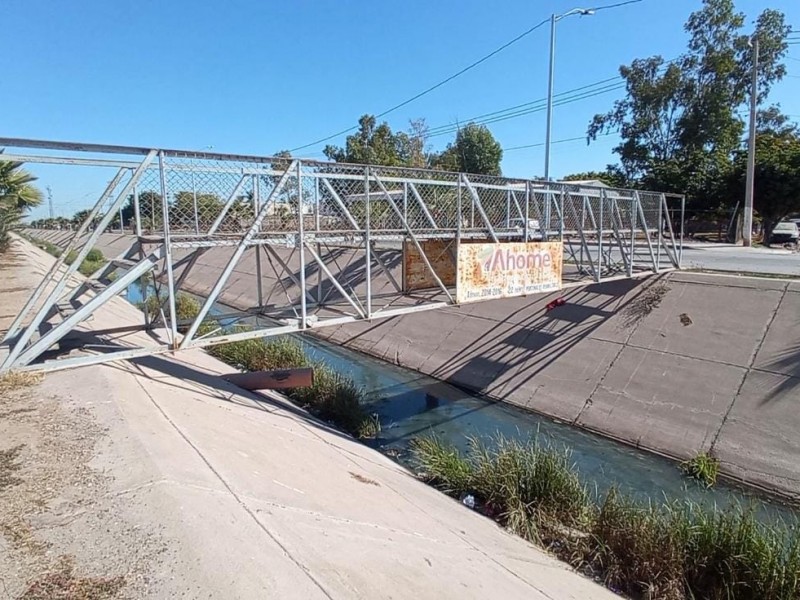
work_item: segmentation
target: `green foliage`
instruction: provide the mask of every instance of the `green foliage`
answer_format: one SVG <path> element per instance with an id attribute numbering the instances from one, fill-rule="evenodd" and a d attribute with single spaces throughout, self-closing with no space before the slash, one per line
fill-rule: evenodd
<path id="1" fill-rule="evenodd" d="M 243 370 L 251 371 L 314 367 L 314 381 L 311 387 L 290 389 L 285 392 L 291 400 L 325 420 L 360 438 L 373 437 L 380 431 L 380 424 L 376 417 L 367 413 L 364 408 L 365 392 L 349 378 L 334 371 L 325 364 L 311 361 L 301 343 L 291 338 L 279 338 L 274 340 L 254 339 L 243 340 L 215 346 L 208 349 L 209 353 L 230 365 Z"/>
<path id="2" fill-rule="evenodd" d="M 105 264 L 106 260 L 101 251 L 97 249 L 90 249 L 78 269 L 79 272 L 85 276 L 89 276 L 99 269 Z M 77 259 L 78 253 L 76 250 L 71 250 L 65 258 L 65 263 L 71 265 Z"/>
<path id="3" fill-rule="evenodd" d="M 476 174 L 492 175 L 497 176 L 501 175 L 502 148 L 486 126 L 470 123 L 458 131 L 454 143 L 448 145 L 444 151 L 433 159 L 433 165 L 440 169 Z"/>
<path id="4" fill-rule="evenodd" d="M 359 131 L 347 137 L 345 148 L 329 145 L 324 148 L 323 152 L 329 159 L 338 162 L 392 166 L 406 166 L 410 164 L 410 137 L 404 133 L 394 133 L 386 122 L 379 124 L 374 116 L 365 114 L 359 120 Z"/>
<path id="5" fill-rule="evenodd" d="M 625 187 L 626 183 L 625 179 L 619 172 L 612 168 L 610 168 L 605 171 L 592 171 L 576 173 L 567 175 L 561 178 L 561 181 L 569 182 L 570 181 L 599 181 L 611 187 Z"/>
<path id="6" fill-rule="evenodd" d="M 189 294 L 179 292 L 175 297 L 176 318 L 185 323 L 178 326 L 179 333 L 186 333 L 191 323 L 199 314 L 201 307 L 200 302 Z M 151 293 L 143 302 L 139 302 L 137 306 L 148 315 L 150 321 L 154 322 L 160 319 L 162 307 L 166 301 L 166 297 L 163 294 L 159 296 Z M 198 335 L 203 335 L 217 328 L 218 324 L 212 320 L 204 320 L 198 329 Z"/>
<path id="7" fill-rule="evenodd" d="M 413 441 L 412 450 L 423 477 L 451 495 L 474 494 L 480 509 L 526 539 L 543 544 L 576 567 L 605 581 L 607 585 L 633 598 L 677 600 L 699 599 L 796 599 L 800 593 L 800 536 L 796 528 L 780 523 L 768 525 L 759 523 L 753 511 L 734 507 L 723 512 L 689 503 L 659 505 L 639 503 L 612 489 L 600 503 L 591 499 L 570 461 L 569 453 L 533 441 L 522 443 L 499 437 L 487 445 L 472 439 L 466 455 L 433 437 L 424 437 Z"/>
<path id="8" fill-rule="evenodd" d="M 709 487 L 713 486 L 716 482 L 718 476 L 720 464 L 718 459 L 703 451 L 681 465 L 682 470 L 689 476 L 699 480 Z"/>
<path id="9" fill-rule="evenodd" d="M 745 16 L 735 11 L 733 0 L 704 0 L 701 9 L 691 14 L 685 26 L 689 39 L 687 52 L 669 63 L 659 56 L 636 60 L 619 70 L 627 85 L 627 96 L 616 102 L 609 113 L 596 115 L 588 127 L 588 139 L 593 140 L 602 134 L 619 131 L 622 141 L 614 150 L 620 158 L 620 170 L 628 184 L 688 194 L 709 204 L 725 201 L 725 182 L 734 152 L 740 147 L 744 125 L 736 112 L 748 102 L 752 56 L 748 43 L 750 32 L 745 30 Z M 756 20 L 756 32 L 763 50 L 759 62 L 759 102 L 765 99 L 772 84 L 780 80 L 786 72 L 782 60 L 787 50 L 786 37 L 790 29 L 779 11 L 767 8 Z"/>
<path id="10" fill-rule="evenodd" d="M 7 251 L 10 241 L 9 233 L 20 228 L 22 219 L 30 209 L 41 204 L 43 197 L 41 191 L 33 185 L 36 178 L 22 168 L 22 163 L 11 161 L 0 160 L 0 252 Z"/>
<path id="11" fill-rule="evenodd" d="M 412 439 L 410 446 L 418 463 L 422 470 L 421 476 L 429 482 L 445 492 L 455 496 L 459 496 L 469 491 L 474 477 L 474 467 L 455 447 L 432 436 L 425 436 Z"/>
<path id="12" fill-rule="evenodd" d="M 101 262 L 105 260 L 103 253 L 99 249 L 93 248 L 86 254 L 85 260 L 95 262 Z"/>

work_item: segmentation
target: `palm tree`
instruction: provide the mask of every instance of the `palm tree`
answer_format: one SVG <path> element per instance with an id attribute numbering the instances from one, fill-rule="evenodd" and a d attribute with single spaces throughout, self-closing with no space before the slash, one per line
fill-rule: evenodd
<path id="1" fill-rule="evenodd" d="M 43 200 L 43 196 L 40 190 L 31 184 L 37 178 L 21 168 L 23 163 L 11 161 L 0 161 L 0 252 L 5 251 L 9 244 L 9 232 L 19 227 L 20 222 L 28 210 L 41 204 Z"/>

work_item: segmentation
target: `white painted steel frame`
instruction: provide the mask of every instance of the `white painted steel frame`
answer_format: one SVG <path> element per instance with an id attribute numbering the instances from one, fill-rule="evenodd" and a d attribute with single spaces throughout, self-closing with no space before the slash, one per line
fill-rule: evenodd
<path id="1" fill-rule="evenodd" d="M 566 262 L 595 282 L 617 277 L 620 270 L 628 277 L 680 267 L 682 252 L 684 197 L 647 193 L 652 205 L 646 209 L 638 192 L 530 180 L 526 181 L 433 171 L 203 152 L 5 138 L 0 138 L 0 147 L 12 148 L 1 159 L 43 164 L 116 169 L 116 173 L 74 236 L 9 328 L 3 342 L 9 349 L 0 369 L 58 369 L 319 328 L 434 309 L 455 304 L 454 290 L 443 282 L 426 253 L 424 241 L 430 239 L 473 240 L 559 239 L 565 242 Z M 166 344 L 38 363 L 42 354 L 138 277 L 158 267 L 165 278 L 166 294 L 161 320 L 169 339 Z M 293 318 L 272 317 L 276 326 L 196 336 L 244 253 L 252 247 L 256 255 L 258 306 L 252 312 L 264 312 L 262 251 L 286 296 Z M 399 242 L 414 246 L 440 295 L 411 305 L 376 307 L 373 280 L 383 277 L 400 298 L 403 288 L 381 256 L 379 245 Z M 201 253 L 210 248 L 227 246 L 235 249 L 183 337 L 179 337 L 175 298 Z M 85 257 L 133 193 L 135 244 L 70 293 L 67 286 Z M 222 206 L 207 230 L 200 226 L 196 176 L 216 181 L 235 176 L 235 185 L 224 188 Z M 169 175 L 191 178 L 192 214 L 180 214 L 172 225 L 170 195 L 176 192 L 168 180 Z M 245 197 L 248 186 L 253 214 L 233 232 L 220 230 L 235 203 Z M 354 256 L 364 255 L 365 290 L 362 297 L 341 277 Z M 144 175 L 157 181 L 161 198 L 160 215 L 146 212 L 140 201 Z M 289 224 L 276 228 L 269 215 L 283 196 L 290 209 Z M 276 249 L 282 245 L 297 250 L 300 264 L 296 273 Z M 334 289 L 354 313 L 334 317 L 318 311 L 342 312 L 335 300 L 328 301 Z M 680 201 L 681 229 L 676 237 L 668 200 Z M 353 250 L 348 265 L 341 269 L 331 246 Z M 154 228 L 159 216 L 158 230 L 143 236 L 143 220 L 148 217 Z M 309 281 L 305 271 L 316 264 L 316 284 Z M 293 299 L 281 273 L 298 287 Z M 373 211 L 385 206 L 389 209 L 380 220 L 373 219 Z M 323 247 L 330 253 L 338 273 L 326 264 Z M 175 261 L 173 254 L 179 248 L 192 252 Z M 540 224 L 535 237 L 530 229 L 531 216 Z M 125 269 L 114 282 L 107 280 L 118 267 Z M 68 251 L 76 251 L 77 259 L 65 266 Z M 263 201 L 259 193 L 263 184 L 270 189 Z M 155 327 L 145 315 L 142 330 Z M 324 277 L 332 284 L 323 297 Z M 354 210 L 364 211 L 362 224 Z M 522 218 L 521 230 L 511 224 Z M 65 315 L 58 307 L 70 307 Z M 146 253 L 147 244 L 157 248 Z"/>

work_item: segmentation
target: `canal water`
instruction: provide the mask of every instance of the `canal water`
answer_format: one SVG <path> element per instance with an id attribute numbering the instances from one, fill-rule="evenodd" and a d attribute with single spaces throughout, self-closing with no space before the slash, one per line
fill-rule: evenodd
<path id="1" fill-rule="evenodd" d="M 541 442 L 570 449 L 576 467 L 592 490 L 601 496 L 613 486 L 640 500 L 657 502 L 690 500 L 699 504 L 724 508 L 734 505 L 754 509 L 765 522 L 780 519 L 794 523 L 796 514 L 793 508 L 759 495 L 754 491 L 720 482 L 712 489 L 684 476 L 675 462 L 531 412 L 465 391 L 430 377 L 318 339 L 309 335 L 298 335 L 312 358 L 324 362 L 335 370 L 352 378 L 367 394 L 369 411 L 378 415 L 381 425 L 380 434 L 368 444 L 407 466 L 414 466 L 409 447 L 412 438 L 432 434 L 465 450 L 471 437 L 488 439 L 498 434 L 511 438 L 526 440 L 537 436 Z M 244 324 L 268 326 L 273 324 L 253 316 L 223 320 L 222 325 Z M 138 303 L 151 291 L 135 283 L 128 289 L 128 301 Z M 212 314 L 229 314 L 236 309 L 218 306 L 212 309 Z"/>

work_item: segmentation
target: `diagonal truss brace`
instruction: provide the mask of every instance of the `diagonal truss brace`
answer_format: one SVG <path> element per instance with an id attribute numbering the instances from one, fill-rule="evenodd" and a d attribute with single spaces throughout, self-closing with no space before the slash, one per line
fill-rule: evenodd
<path id="1" fill-rule="evenodd" d="M 200 325 L 205 318 L 248 246 L 258 232 L 272 202 L 282 191 L 291 175 L 294 168 L 298 165 L 298 161 L 293 161 L 283 174 L 260 208 L 247 232 L 243 235 L 227 264 L 202 306 L 196 318 L 180 343 L 179 348 L 183 349 L 189 346 Z"/>

